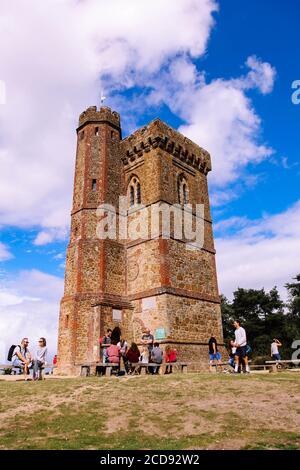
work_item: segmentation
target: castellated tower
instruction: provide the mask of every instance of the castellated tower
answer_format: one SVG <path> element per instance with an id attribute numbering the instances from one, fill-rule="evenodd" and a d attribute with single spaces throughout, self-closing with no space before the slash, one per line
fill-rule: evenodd
<path id="1" fill-rule="evenodd" d="M 100 359 L 99 338 L 105 333 L 107 328 L 120 327 L 123 335 L 127 340 L 139 343 L 143 330 L 148 327 L 162 346 L 171 345 L 177 349 L 179 360 L 195 362 L 197 368 L 207 363 L 207 344 L 210 334 L 214 332 L 219 342 L 223 342 L 221 316 L 215 262 L 215 255 L 207 181 L 207 175 L 211 168 L 210 156 L 206 151 L 158 119 L 123 140 L 121 135 L 120 116 L 106 107 L 101 108 L 91 107 L 81 114 L 79 120 L 70 242 L 67 253 L 64 296 L 61 302 L 58 349 L 58 373 L 80 374 L 80 364 L 87 363 L 96 364 Z M 181 212 L 183 204 L 188 204 L 194 229 L 199 221 L 204 235 L 200 248 L 195 248 L 186 235 L 179 237 L 175 229 L 175 210 Z M 106 218 L 115 208 L 116 228 L 116 237 L 99 237 L 98 227 L 101 217 L 96 209 L 104 204 Z M 153 219 L 152 207 L 170 209 L 170 234 L 166 236 L 161 220 L 153 235 L 150 229 Z M 133 238 L 130 235 L 132 225 L 139 228 L 140 203 L 150 220 L 149 231 Z M 128 233 L 120 234 L 119 227 L 125 225 Z M 119 196 L 123 197 L 123 206 L 120 210 Z M 203 208 L 200 214 L 195 210 L 196 205 Z"/>

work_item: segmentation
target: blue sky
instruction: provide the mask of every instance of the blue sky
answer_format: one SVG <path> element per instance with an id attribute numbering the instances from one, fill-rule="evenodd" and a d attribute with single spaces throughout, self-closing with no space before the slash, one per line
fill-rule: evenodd
<path id="1" fill-rule="evenodd" d="M 65 254 L 68 238 L 75 152 L 75 130 L 79 113 L 90 105 L 98 104 L 101 88 L 106 93 L 107 104 L 121 113 L 124 135 L 158 116 L 209 150 L 212 155 L 213 171 L 209 178 L 216 242 L 220 291 L 229 296 L 237 286 L 261 288 L 277 285 L 284 296 L 284 284 L 300 271 L 300 250 L 299 139 L 300 107 L 291 103 L 292 81 L 300 79 L 299 26 L 300 3 L 295 0 L 218 0 L 154 0 L 150 11 L 148 2 L 133 0 L 85 0 L 45 1 L 42 5 L 30 0 L 31 8 L 17 7 L 5 1 L 0 16 L 0 27 L 10 40 L 0 45 L 0 80 L 5 83 L 6 99 L 0 106 L 0 336 L 6 336 L 8 325 L 13 324 L 9 337 L 0 344 L 0 356 L 11 341 L 23 331 L 22 320 L 26 320 L 33 335 L 49 334 L 55 351 L 58 305 L 62 292 Z M 40 318 L 40 330 L 32 327 Z"/>

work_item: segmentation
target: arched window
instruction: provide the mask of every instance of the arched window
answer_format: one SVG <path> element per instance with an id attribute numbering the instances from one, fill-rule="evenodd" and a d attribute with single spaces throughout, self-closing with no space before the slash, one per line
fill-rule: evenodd
<path id="1" fill-rule="evenodd" d="M 136 196 L 137 204 L 141 204 L 141 191 L 140 184 L 141 183 L 137 182 L 136 191 Z"/>
<path id="2" fill-rule="evenodd" d="M 181 205 L 188 204 L 189 200 L 189 194 L 187 182 L 184 176 L 182 175 L 180 175 L 177 182 L 177 186 L 178 200 Z"/>
<path id="3" fill-rule="evenodd" d="M 139 181 L 137 177 L 133 176 L 130 181 L 129 184 L 129 206 L 132 207 L 138 204 L 141 204 L 141 186 Z"/>
<path id="4" fill-rule="evenodd" d="M 134 190 L 134 186 L 130 186 L 130 206 L 134 206 L 135 202 Z"/>

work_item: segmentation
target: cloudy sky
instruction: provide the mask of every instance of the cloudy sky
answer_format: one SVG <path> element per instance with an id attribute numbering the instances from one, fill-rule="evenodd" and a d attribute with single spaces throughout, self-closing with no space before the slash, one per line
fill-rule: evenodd
<path id="1" fill-rule="evenodd" d="M 79 113 L 90 105 L 99 104 L 100 92 L 104 90 L 108 105 L 121 112 L 124 135 L 158 116 L 211 152 L 213 167 L 209 180 L 215 230 L 220 291 L 229 296 L 236 287 L 271 288 L 274 284 L 284 293 L 284 284 L 300 271 L 300 250 L 299 139 L 300 107 L 291 103 L 292 81 L 300 79 L 299 40 L 298 23 L 300 5 L 294 0 L 163 0 L 0 0 L 0 345 L 0 363 L 4 358 L 7 346 L 26 334 L 33 340 L 42 334 L 49 338 L 51 353 L 55 351 L 58 308 L 63 286 L 65 252 L 68 236 L 76 139 L 75 130 Z"/>

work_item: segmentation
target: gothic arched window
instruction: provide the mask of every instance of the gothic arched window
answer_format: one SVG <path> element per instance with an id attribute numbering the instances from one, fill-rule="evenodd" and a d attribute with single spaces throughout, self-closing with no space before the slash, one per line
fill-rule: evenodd
<path id="1" fill-rule="evenodd" d="M 189 198 L 189 194 L 187 182 L 184 176 L 182 175 L 180 175 L 177 182 L 177 186 L 178 200 L 181 205 L 188 204 Z"/>
<path id="2" fill-rule="evenodd" d="M 141 204 L 141 186 L 139 181 L 137 177 L 133 176 L 130 181 L 129 184 L 129 206 L 132 207 L 138 204 Z"/>

